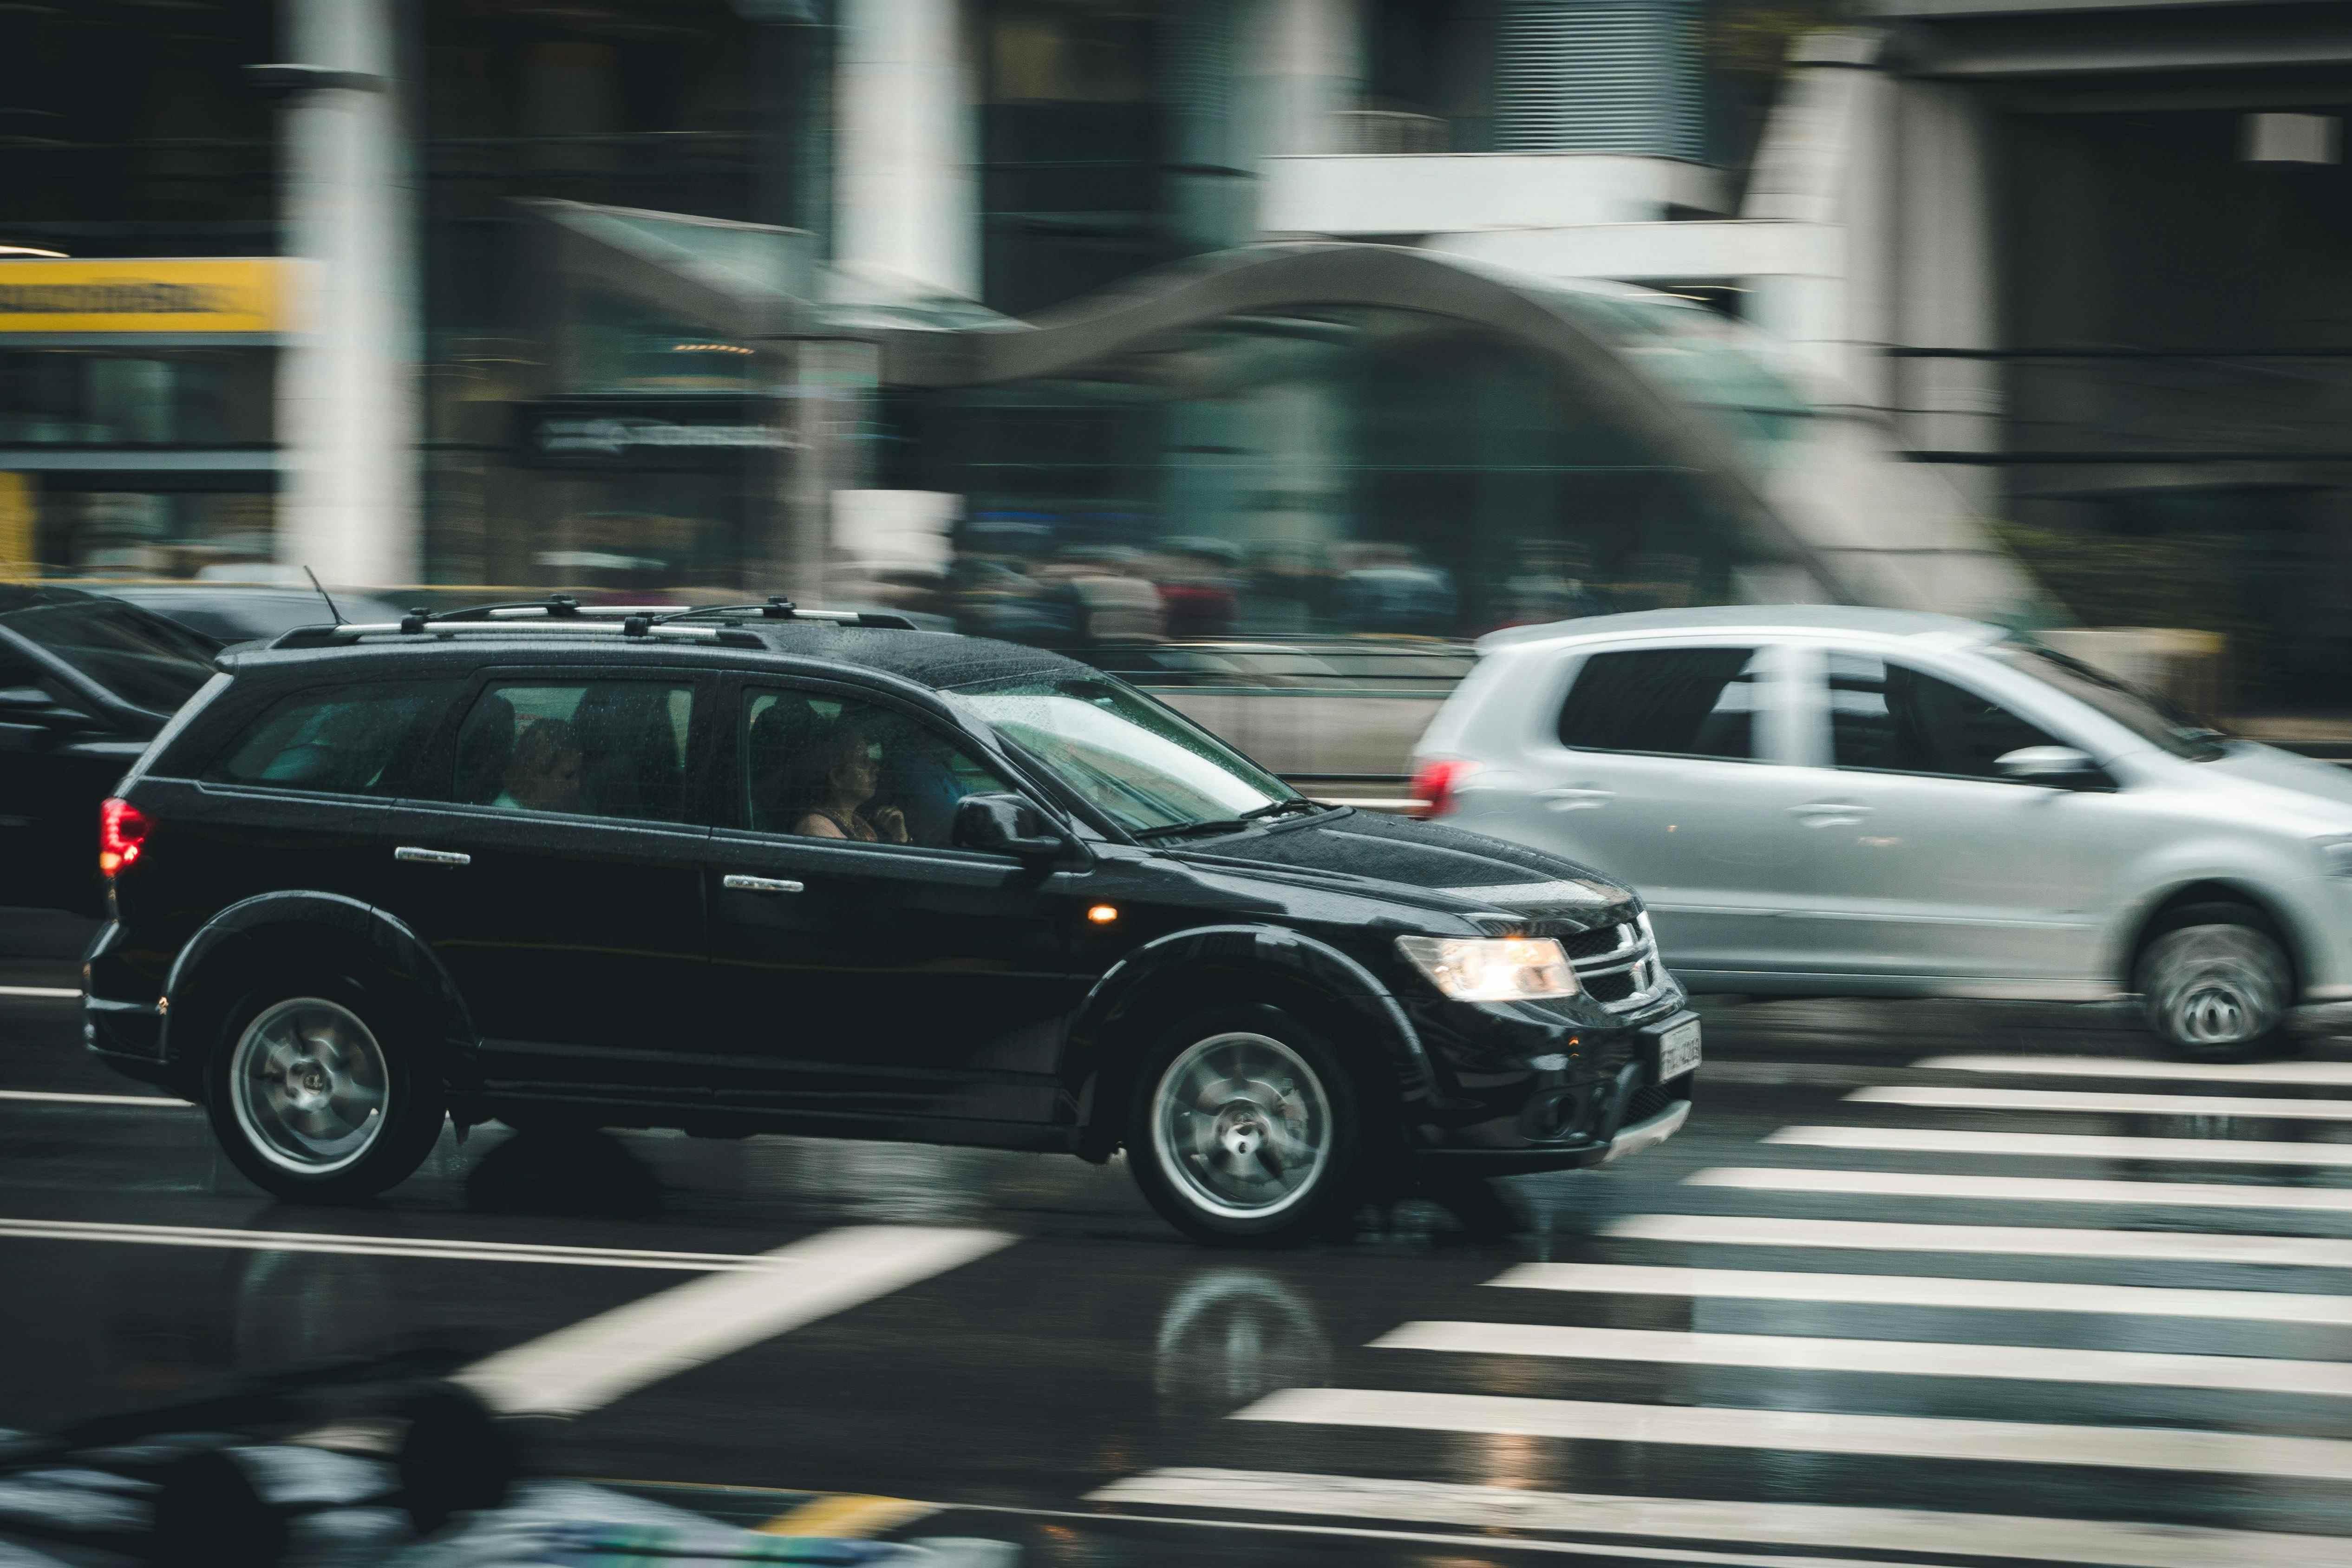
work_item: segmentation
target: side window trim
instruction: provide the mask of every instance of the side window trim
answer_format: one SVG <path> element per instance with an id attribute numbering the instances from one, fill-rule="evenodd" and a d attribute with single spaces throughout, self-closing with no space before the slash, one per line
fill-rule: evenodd
<path id="1" fill-rule="evenodd" d="M 1066 815 L 1057 805 L 1046 803 L 1029 780 L 1003 769 L 996 760 L 974 747 L 970 738 L 887 690 L 852 682 L 788 672 L 746 672 L 725 676 L 712 713 L 724 716 L 711 771 L 721 795 L 714 804 L 714 831 L 720 836 L 772 845 L 804 847 L 827 855 L 876 850 L 895 858 L 950 857 L 961 863 L 996 867 L 1019 864 L 1015 858 L 942 846 L 823 838 L 752 826 L 743 744 L 745 708 L 762 691 L 792 692 L 824 700 L 862 703 L 895 713 L 989 767 L 1009 789 L 1039 805 L 1058 821 Z"/>
<path id="2" fill-rule="evenodd" d="M 715 821 L 710 765 L 719 688 L 715 671 L 692 666 L 504 665 L 477 668 L 465 678 L 461 694 L 451 703 L 411 778 L 412 784 L 436 780 L 436 794 L 413 792 L 403 797 L 403 805 L 499 819 L 708 835 Z M 571 685 L 615 680 L 642 681 L 687 686 L 692 693 L 685 756 L 684 819 L 628 817 L 507 807 L 453 799 L 457 765 L 456 744 L 468 717 L 488 689 L 499 685 Z"/>

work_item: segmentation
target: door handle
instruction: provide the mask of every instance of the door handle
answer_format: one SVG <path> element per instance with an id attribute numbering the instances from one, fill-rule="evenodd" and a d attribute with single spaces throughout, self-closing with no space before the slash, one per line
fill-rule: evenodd
<path id="1" fill-rule="evenodd" d="M 1789 814 L 1813 827 L 1857 825 L 1873 814 L 1873 808 L 1861 803 L 1823 801 L 1794 805 L 1788 808 Z"/>
<path id="2" fill-rule="evenodd" d="M 471 855 L 463 852 L 448 851 L 418 847 L 397 847 L 394 851 L 394 858 L 398 861 L 452 867 L 463 867 L 470 864 Z"/>
<path id="3" fill-rule="evenodd" d="M 1549 789 L 1538 792 L 1538 796 L 1553 811 L 1565 811 L 1599 808 L 1615 798 L 1615 792 L 1595 785 L 1587 784 Z"/>
<path id="4" fill-rule="evenodd" d="M 773 894 L 802 892 L 804 884 L 797 880 L 730 874 L 723 877 L 722 885 L 726 889 Z"/>

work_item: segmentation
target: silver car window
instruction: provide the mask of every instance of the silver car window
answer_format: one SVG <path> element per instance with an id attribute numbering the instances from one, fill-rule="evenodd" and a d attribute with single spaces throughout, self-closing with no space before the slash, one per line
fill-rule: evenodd
<path id="1" fill-rule="evenodd" d="M 2045 731 L 1991 701 L 1937 676 L 1864 652 L 1833 648 L 1828 652 L 1826 667 L 1833 764 L 1839 768 L 2003 780 L 1994 763 L 2002 754 L 2024 747 L 2061 744 Z"/>
<path id="2" fill-rule="evenodd" d="M 1758 719 L 1764 707 L 1764 660 L 1755 647 L 1708 647 L 1603 651 L 1587 656 L 1566 698 L 1557 724 L 1559 742 L 1571 749 L 1688 756 L 1745 761 L 1758 757 Z"/>

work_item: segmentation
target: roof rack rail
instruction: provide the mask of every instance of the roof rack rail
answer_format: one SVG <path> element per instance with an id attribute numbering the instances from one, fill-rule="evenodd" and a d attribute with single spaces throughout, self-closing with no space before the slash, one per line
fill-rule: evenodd
<path id="1" fill-rule="evenodd" d="M 677 611 L 659 617 L 662 621 L 673 621 L 708 616 L 757 614 L 763 619 L 818 622 L 875 629 L 920 629 L 909 616 L 892 612 L 802 609 L 786 598 L 772 595 L 761 603 L 697 606 Z"/>
<path id="2" fill-rule="evenodd" d="M 908 616 L 889 612 L 801 610 L 787 599 L 772 595 L 761 603 L 685 607 L 670 605 L 581 605 L 573 596 L 556 593 L 544 600 L 507 602 L 470 606 L 435 614 L 415 606 L 397 623 L 349 623 L 293 628 L 270 641 L 270 648 L 313 646 L 374 636 L 450 636 L 486 633 L 512 635 L 519 621 L 536 620 L 535 632 L 609 633 L 634 637 L 656 637 L 757 647 L 758 639 L 734 626 L 701 627 L 675 624 L 704 616 L 757 614 L 764 620 L 804 621 L 878 629 L 919 629 Z"/>

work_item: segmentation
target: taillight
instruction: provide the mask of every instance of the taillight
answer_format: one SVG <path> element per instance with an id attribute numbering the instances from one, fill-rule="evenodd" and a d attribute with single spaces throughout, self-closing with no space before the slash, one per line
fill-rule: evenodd
<path id="1" fill-rule="evenodd" d="M 150 819 L 132 804 L 117 796 L 103 801 L 100 812 L 100 870 L 110 878 L 135 863 L 151 827 Z"/>
<path id="2" fill-rule="evenodd" d="M 1479 769 L 1479 763 L 1458 759 L 1440 759 L 1425 763 L 1414 775 L 1410 792 L 1416 802 L 1411 815 L 1430 819 L 1445 815 L 1455 809 L 1462 783 Z"/>

